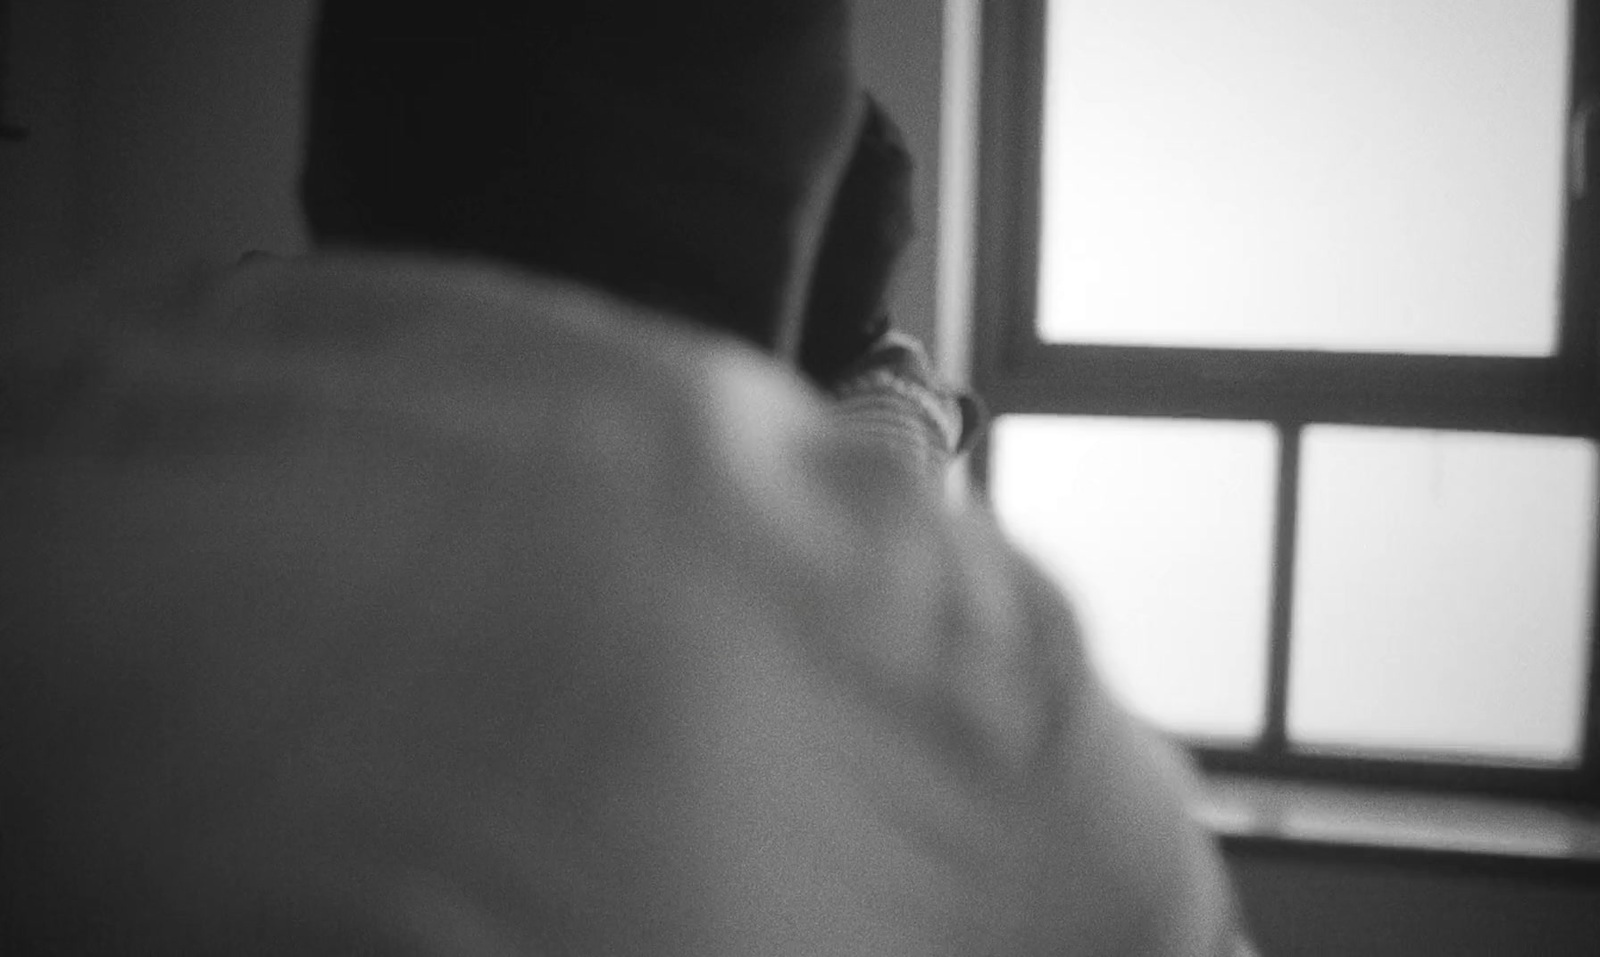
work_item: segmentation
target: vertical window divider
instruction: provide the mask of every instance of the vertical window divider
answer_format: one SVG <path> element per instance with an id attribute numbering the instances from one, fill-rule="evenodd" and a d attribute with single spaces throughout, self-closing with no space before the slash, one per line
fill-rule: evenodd
<path id="1" fill-rule="evenodd" d="M 1574 0 L 1572 8 L 1571 120 L 1566 217 L 1565 256 L 1562 266 L 1562 309 L 1564 358 L 1576 357 L 1587 436 L 1600 443 L 1600 281 L 1593 261 L 1600 244 L 1600 197 L 1597 193 L 1600 159 L 1595 127 L 1600 125 L 1600 9 L 1600 0 Z M 1591 543 L 1589 654 L 1577 793 L 1589 802 L 1600 801 L 1600 537 Z M 1600 501 L 1596 501 L 1597 517 L 1595 536 L 1600 536 Z"/>
<path id="2" fill-rule="evenodd" d="M 1299 477 L 1304 422 L 1282 420 L 1278 425 L 1280 442 L 1278 483 L 1275 508 L 1272 574 L 1268 643 L 1266 718 L 1259 748 L 1268 754 L 1283 754 L 1288 748 L 1287 715 L 1295 568 L 1298 540 Z"/>
<path id="3" fill-rule="evenodd" d="M 1588 600 L 1589 620 L 1588 625 L 1589 653 L 1585 678 L 1587 683 L 1583 709 L 1579 755 L 1578 796 L 1592 802 L 1600 800 L 1600 498 L 1596 498 L 1595 527 L 1591 529 L 1589 586 L 1590 592 Z"/>

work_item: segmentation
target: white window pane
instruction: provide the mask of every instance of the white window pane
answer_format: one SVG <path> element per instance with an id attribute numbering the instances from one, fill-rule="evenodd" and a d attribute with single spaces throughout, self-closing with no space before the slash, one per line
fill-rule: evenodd
<path id="1" fill-rule="evenodd" d="M 1058 0 L 1049 5 L 1038 331 L 1046 341 L 1218 347 L 1525 355 L 1547 354 L 1555 347 L 1570 10 L 1564 0 Z"/>
<path id="2" fill-rule="evenodd" d="M 1275 430 L 1264 424 L 1078 417 L 1006 416 L 995 424 L 991 439 L 991 499 L 1008 532 L 1060 579 L 1082 616 L 1088 649 L 1110 687 L 1135 711 L 1168 730 L 1204 737 L 1246 738 L 1258 735 L 1263 723 L 1272 528 L 1277 444 Z"/>
<path id="3" fill-rule="evenodd" d="M 1567 760 L 1578 753 L 1586 674 L 1596 471 L 1594 446 L 1578 439 L 1317 426 L 1305 432 L 1288 716 L 1291 741 L 1313 745 L 1407 749 L 1535 760 Z"/>

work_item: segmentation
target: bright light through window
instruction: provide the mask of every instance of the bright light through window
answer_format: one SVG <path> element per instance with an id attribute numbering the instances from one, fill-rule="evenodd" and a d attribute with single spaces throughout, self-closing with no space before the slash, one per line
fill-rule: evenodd
<path id="1" fill-rule="evenodd" d="M 1265 424 L 1007 415 L 996 422 L 991 438 L 991 500 L 1009 532 L 1059 578 L 1081 614 L 1087 648 L 1110 686 L 1133 710 L 1166 729 L 1200 737 L 1246 739 L 1258 735 L 1263 725 L 1273 512 L 1277 443 L 1274 430 Z"/>
<path id="2" fill-rule="evenodd" d="M 1056 0 L 1049 4 L 1039 302 L 1039 335 L 1051 342 L 1452 354 L 1545 355 L 1555 346 L 1570 16 L 1564 0 Z"/>
<path id="3" fill-rule="evenodd" d="M 1595 533 L 1596 459 L 1592 443 L 1579 439 L 1323 426 L 1305 432 L 1288 717 L 1291 742 L 1328 746 L 1404 749 L 1546 761 L 1574 760 L 1580 747 L 1590 628 L 1589 611 Z"/>

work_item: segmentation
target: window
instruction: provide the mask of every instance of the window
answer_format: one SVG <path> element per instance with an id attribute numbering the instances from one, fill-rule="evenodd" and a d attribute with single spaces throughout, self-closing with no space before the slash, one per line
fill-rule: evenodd
<path id="1" fill-rule="evenodd" d="M 1600 87 L 1600 0 L 1009 0 L 984 5 L 975 382 L 997 418 L 975 465 L 1004 524 L 1061 579 L 1083 609 L 1093 657 L 1131 707 L 1190 742 L 1210 768 L 1600 801 L 1600 657 L 1596 647 L 1600 528 L 1600 231 L 1590 129 Z"/>

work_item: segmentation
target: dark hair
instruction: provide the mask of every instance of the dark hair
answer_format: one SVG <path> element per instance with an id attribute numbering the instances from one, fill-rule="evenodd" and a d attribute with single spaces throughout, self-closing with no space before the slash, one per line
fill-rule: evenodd
<path id="1" fill-rule="evenodd" d="M 568 0 L 564 2 L 324 0 L 312 55 L 301 202 L 316 242 L 471 253 L 570 276 L 688 315 L 771 348 L 797 319 L 831 194 L 858 114 L 844 0 Z"/>

